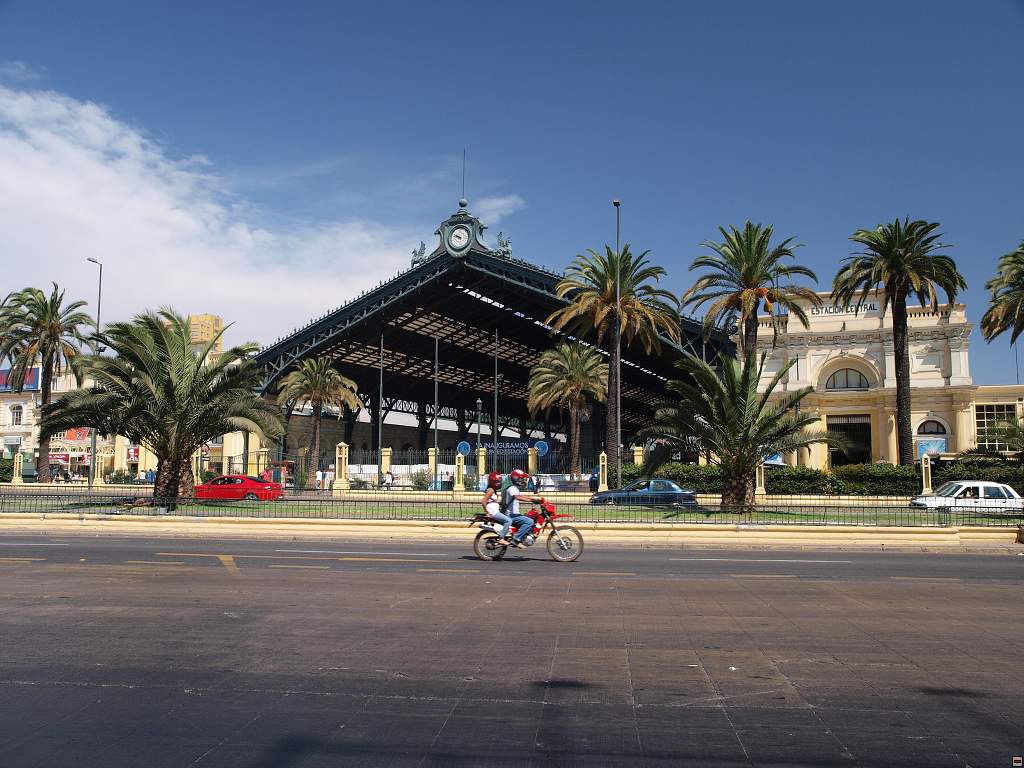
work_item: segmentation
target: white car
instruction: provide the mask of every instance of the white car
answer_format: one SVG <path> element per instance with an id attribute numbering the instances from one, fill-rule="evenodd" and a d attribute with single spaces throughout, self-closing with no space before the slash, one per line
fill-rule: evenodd
<path id="1" fill-rule="evenodd" d="M 958 480 L 946 482 L 934 490 L 933 494 L 917 496 L 911 500 L 911 507 L 930 509 L 948 509 L 959 511 L 975 510 L 989 512 L 1007 511 L 1020 512 L 1024 507 L 1024 501 L 1011 486 L 988 481 Z"/>

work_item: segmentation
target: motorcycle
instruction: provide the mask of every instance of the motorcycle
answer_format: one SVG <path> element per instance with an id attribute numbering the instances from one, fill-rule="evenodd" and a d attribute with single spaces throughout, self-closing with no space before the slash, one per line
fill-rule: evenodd
<path id="1" fill-rule="evenodd" d="M 554 521 L 558 519 L 573 519 L 572 515 L 557 514 L 554 503 L 541 499 L 538 510 L 535 504 L 525 515 L 533 520 L 533 529 L 523 539 L 520 545 L 529 547 L 539 540 L 544 531 L 550 527 L 550 532 L 546 541 L 546 548 L 552 559 L 561 562 L 573 562 L 581 555 L 584 547 L 583 538 L 579 531 L 571 526 L 556 526 Z M 510 545 L 498 544 L 502 525 L 481 512 L 476 514 L 470 522 L 470 526 L 477 525 L 481 530 L 475 537 L 473 545 L 474 552 L 480 559 L 496 561 L 504 557 Z M 516 533 L 517 527 L 513 526 L 510 531 L 510 538 Z"/>

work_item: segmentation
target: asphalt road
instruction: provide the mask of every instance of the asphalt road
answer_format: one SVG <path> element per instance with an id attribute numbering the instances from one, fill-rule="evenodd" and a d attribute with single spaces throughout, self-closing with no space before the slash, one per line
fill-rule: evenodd
<path id="1" fill-rule="evenodd" d="M 0 536 L 0 767 L 18 766 L 427 766 L 626 765 L 721 766 L 1008 766 L 1023 750 L 1024 556 L 1008 555 L 617 549 L 592 545 L 576 564 L 555 564 L 536 546 L 522 559 L 482 564 L 465 544 L 319 542 Z"/>

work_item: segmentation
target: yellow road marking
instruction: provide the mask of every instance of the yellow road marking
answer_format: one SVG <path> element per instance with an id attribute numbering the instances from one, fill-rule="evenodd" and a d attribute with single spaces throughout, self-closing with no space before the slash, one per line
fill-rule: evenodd
<path id="1" fill-rule="evenodd" d="M 222 556 L 220 555 L 209 553 L 186 553 L 176 552 L 172 553 L 158 552 L 154 555 L 157 556 L 184 557 L 205 557 L 218 558 Z"/>
<path id="2" fill-rule="evenodd" d="M 959 582 L 962 579 L 951 577 L 923 577 L 901 576 L 892 576 L 891 579 L 898 580 L 925 581 Z"/>
<path id="3" fill-rule="evenodd" d="M 123 561 L 127 564 L 144 564 L 167 565 L 177 566 L 186 564 L 182 561 L 156 561 L 134 560 Z"/>
<path id="4" fill-rule="evenodd" d="M 418 568 L 416 572 L 445 573 L 464 573 L 469 572 L 474 573 L 478 573 L 480 569 L 451 568 L 452 569 L 436 568 Z"/>
<path id="5" fill-rule="evenodd" d="M 279 568 L 302 569 L 316 569 L 329 570 L 330 566 L 308 565 L 276 564 L 278 565 L 270 565 L 269 568 Z"/>
<path id="6" fill-rule="evenodd" d="M 229 573 L 236 574 L 240 573 L 239 569 L 233 557 L 229 555 L 217 555 L 218 558 L 228 571 Z"/>
<path id="7" fill-rule="evenodd" d="M 636 572 L 603 572 L 575 571 L 570 575 L 583 575 L 606 576 L 635 576 Z"/>
<path id="8" fill-rule="evenodd" d="M 373 557 L 329 557 L 282 555 L 223 555 L 200 553 L 169 553 L 157 552 L 155 556 L 186 557 L 231 557 L 235 559 L 263 559 L 317 561 L 327 561 L 331 562 L 342 561 L 363 561 L 432 563 L 451 562 L 447 559 L 399 558 Z"/>

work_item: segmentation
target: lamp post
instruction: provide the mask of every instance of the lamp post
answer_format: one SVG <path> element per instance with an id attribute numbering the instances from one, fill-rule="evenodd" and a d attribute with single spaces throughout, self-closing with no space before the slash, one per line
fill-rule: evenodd
<path id="1" fill-rule="evenodd" d="M 478 397 L 476 400 L 477 420 L 477 435 L 476 446 L 478 453 L 481 447 L 481 429 L 482 411 L 483 403 L 482 399 Z"/>
<path id="2" fill-rule="evenodd" d="M 97 432 L 95 428 L 91 428 L 90 444 L 91 454 L 90 459 L 88 483 L 90 488 L 94 485 L 96 476 L 97 457 Z M 95 258 L 88 257 L 87 261 L 97 265 L 99 268 L 98 283 L 98 293 L 95 323 L 97 337 L 100 332 L 100 320 L 102 293 L 103 264 Z M 99 354 L 100 350 L 98 338 L 94 338 L 93 345 L 93 355 Z"/>
<path id="3" fill-rule="evenodd" d="M 621 290 L 620 286 L 621 268 L 620 239 L 620 203 L 619 199 L 613 199 L 612 203 L 615 209 L 616 223 L 616 261 L 615 294 L 616 307 L 615 312 L 615 334 L 614 343 L 618 351 L 616 358 L 616 423 L 615 427 L 616 443 L 615 449 L 616 463 L 616 487 L 622 488 L 621 471 L 621 391 L 622 387 L 621 376 L 621 324 L 620 316 Z"/>

